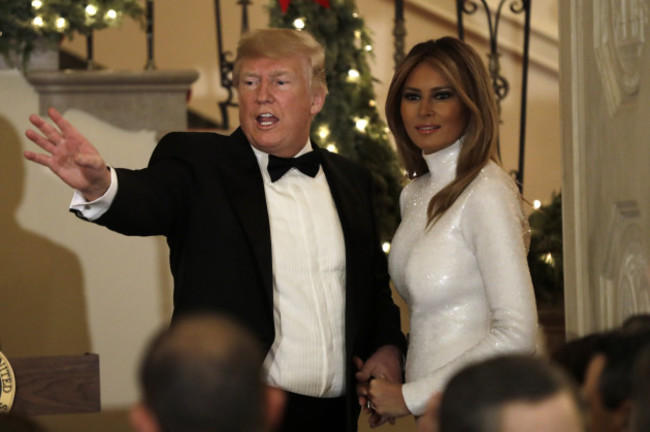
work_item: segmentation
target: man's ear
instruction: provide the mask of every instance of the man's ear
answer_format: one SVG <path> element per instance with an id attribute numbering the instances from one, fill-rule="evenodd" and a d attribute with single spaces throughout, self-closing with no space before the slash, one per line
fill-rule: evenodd
<path id="1" fill-rule="evenodd" d="M 319 88 L 312 91 L 312 103 L 310 108 L 310 112 L 313 117 L 320 112 L 323 107 L 326 98 L 326 94 L 325 89 Z"/>
<path id="2" fill-rule="evenodd" d="M 274 387 L 266 386 L 265 397 L 265 404 L 264 409 L 266 430 L 271 431 L 275 431 L 279 429 L 283 420 L 286 402 L 286 394 L 284 390 Z"/>
<path id="3" fill-rule="evenodd" d="M 157 420 L 154 414 L 142 403 L 137 403 L 132 408 L 129 415 L 129 422 L 133 430 L 137 432 L 160 432 L 160 428 Z"/>

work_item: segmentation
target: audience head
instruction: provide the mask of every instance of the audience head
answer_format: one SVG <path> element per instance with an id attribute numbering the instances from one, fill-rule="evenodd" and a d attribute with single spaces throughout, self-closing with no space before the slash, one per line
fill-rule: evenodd
<path id="1" fill-rule="evenodd" d="M 621 330 L 626 333 L 634 333 L 639 332 L 650 331 L 650 314 L 646 313 L 641 313 L 628 316 L 623 322 L 621 326 Z"/>
<path id="2" fill-rule="evenodd" d="M 631 413 L 630 432 L 645 432 L 650 431 L 650 403 L 650 346 L 645 346 L 638 356 L 633 373 L 633 380 L 632 397 L 633 401 Z"/>
<path id="3" fill-rule="evenodd" d="M 650 331 L 646 330 L 632 331 L 621 329 L 617 329 L 603 334 L 598 340 L 594 355 L 588 366 L 584 384 L 582 388 L 587 403 L 589 424 L 591 432 L 617 432 L 629 430 L 630 415 L 633 402 L 633 372 L 635 364 L 640 352 L 650 344 Z"/>
<path id="4" fill-rule="evenodd" d="M 528 432 L 532 430 L 542 432 L 584 432 L 585 428 L 580 399 L 575 383 L 560 368 L 541 358 L 521 355 L 503 355 L 467 366 L 452 377 L 443 391 L 438 413 L 440 432 Z"/>
<path id="5" fill-rule="evenodd" d="M 182 316 L 154 337 L 145 354 L 140 371 L 142 401 L 132 411 L 131 420 L 136 431 L 183 432 L 223 431 L 232 432 L 257 432 L 265 429 L 265 415 L 272 415 L 265 410 L 267 401 L 261 372 L 263 358 L 261 348 L 250 333 L 228 318 L 207 313 Z"/>
<path id="6" fill-rule="evenodd" d="M 585 375 L 591 358 L 595 355 L 600 333 L 593 333 L 568 341 L 550 354 L 552 360 L 570 374 L 577 384 L 580 386 L 584 385 Z"/>

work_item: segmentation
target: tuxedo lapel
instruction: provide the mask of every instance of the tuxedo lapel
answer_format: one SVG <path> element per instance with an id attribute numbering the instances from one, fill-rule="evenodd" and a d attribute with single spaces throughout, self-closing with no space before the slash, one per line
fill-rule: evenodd
<path id="1" fill-rule="evenodd" d="M 224 147 L 224 152 L 219 160 L 226 190 L 229 196 L 232 207 L 240 220 L 255 255 L 268 299 L 272 302 L 272 259 L 270 229 L 262 176 L 255 156 L 247 140 L 239 128 L 230 137 L 229 141 Z"/>

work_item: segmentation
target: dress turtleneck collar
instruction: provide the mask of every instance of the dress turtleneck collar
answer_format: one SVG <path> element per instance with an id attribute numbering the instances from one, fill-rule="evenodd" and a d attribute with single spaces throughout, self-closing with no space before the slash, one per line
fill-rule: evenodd
<path id="1" fill-rule="evenodd" d="M 461 137 L 451 145 L 435 152 L 430 154 L 424 154 L 422 155 L 428 167 L 432 183 L 445 185 L 451 182 L 456 176 L 456 169 L 463 138 Z"/>

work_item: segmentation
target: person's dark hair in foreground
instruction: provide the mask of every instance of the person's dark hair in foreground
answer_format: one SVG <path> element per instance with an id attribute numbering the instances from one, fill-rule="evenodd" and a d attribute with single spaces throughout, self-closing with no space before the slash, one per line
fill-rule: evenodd
<path id="1" fill-rule="evenodd" d="M 159 426 L 157 430 L 167 432 L 201 432 L 206 431 L 219 432 L 256 432 L 264 430 L 264 387 L 261 370 L 263 357 L 260 347 L 253 336 L 233 321 L 224 317 L 207 313 L 183 316 L 158 334 L 152 341 L 141 364 L 140 381 L 142 392 L 142 402 L 140 407 L 149 411 Z"/>
<path id="2" fill-rule="evenodd" d="M 650 313 L 637 313 L 629 316 L 624 320 L 620 327 L 623 332 L 628 333 L 635 333 L 639 332 L 650 331 Z"/>
<path id="3" fill-rule="evenodd" d="M 573 432 L 584 431 L 584 424 L 580 399 L 574 382 L 559 368 L 541 358 L 522 355 L 508 355 L 494 357 L 482 362 L 473 364 L 463 369 L 451 378 L 443 392 L 439 410 L 439 420 L 440 432 L 513 432 L 526 431 L 527 424 L 535 424 L 535 430 Z"/>
<path id="4" fill-rule="evenodd" d="M 585 380 L 582 390 L 589 407 L 588 418 L 591 432 L 616 432 L 629 430 L 631 409 L 634 403 L 633 390 L 635 380 L 633 373 L 636 362 L 644 348 L 650 346 L 650 331 L 641 326 L 636 329 L 629 327 L 623 327 L 603 333 L 600 337 L 593 356 L 587 368 Z"/>
<path id="5" fill-rule="evenodd" d="M 650 410 L 647 408 L 650 407 L 650 347 L 646 346 L 638 356 L 633 373 L 633 391 L 632 395 L 633 401 L 631 413 L 630 432 L 643 432 L 650 431 Z"/>
<path id="6" fill-rule="evenodd" d="M 596 350 L 601 333 L 593 333 L 568 341 L 551 353 L 550 358 L 557 364 L 570 374 L 579 386 L 584 384 L 587 368 L 592 357 L 596 354 Z"/>

